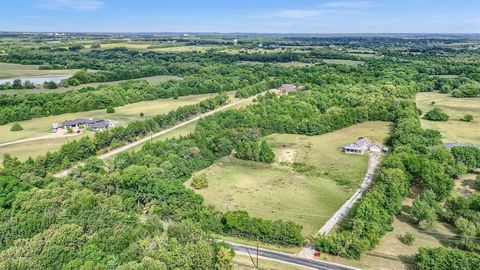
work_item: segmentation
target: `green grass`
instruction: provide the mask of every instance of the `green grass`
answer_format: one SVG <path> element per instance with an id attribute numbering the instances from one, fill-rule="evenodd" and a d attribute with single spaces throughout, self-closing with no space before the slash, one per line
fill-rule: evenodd
<path id="1" fill-rule="evenodd" d="M 23 77 L 33 76 L 54 75 L 74 74 L 77 70 L 39 70 L 39 65 L 26 65 L 6 63 L 0 63 L 0 79 L 10 78 Z"/>
<path id="2" fill-rule="evenodd" d="M 115 108 L 115 113 L 107 115 L 106 110 L 99 110 L 52 116 L 18 122 L 23 126 L 24 130 L 16 132 L 11 132 L 10 128 L 13 123 L 0 126 L 0 144 L 8 142 L 31 138 L 48 135 L 51 131 L 51 124 L 55 122 L 59 123 L 68 119 L 97 117 L 110 119 L 118 121 L 120 125 L 125 125 L 134 120 L 146 119 L 155 115 L 166 113 L 181 106 L 197 103 L 216 94 L 204 94 L 179 97 L 177 100 L 173 99 L 162 99 L 135 103 Z M 24 160 L 31 156 L 34 158 L 40 155 L 44 155 L 48 151 L 57 151 L 62 145 L 71 140 L 78 139 L 82 136 L 94 134 L 87 131 L 80 135 L 72 137 L 58 137 L 26 142 L 4 146 L 0 146 L 0 164 L 4 154 L 9 153 Z M 197 122 L 193 122 L 169 133 L 155 138 L 153 141 L 163 140 L 169 138 L 188 135 L 194 130 Z M 231 102 L 239 101 L 234 96 L 234 91 L 228 92 Z M 251 104 L 247 102 L 231 108 L 237 108 Z M 142 118 L 139 117 L 140 111 L 146 115 Z M 142 146 L 141 144 L 132 150 L 139 150 Z"/>
<path id="3" fill-rule="evenodd" d="M 32 89 L 8 90 L 4 90 L 0 91 L 0 94 L 7 94 L 11 95 L 18 94 L 43 93 L 52 93 L 65 92 L 80 89 L 88 86 L 91 87 L 97 87 L 100 85 L 114 85 L 128 80 L 121 80 L 119 81 L 106 82 L 98 83 L 91 83 L 68 87 L 60 87 L 56 89 L 50 89 L 38 88 Z M 133 80 L 145 80 L 152 84 L 156 84 L 170 80 L 180 80 L 181 78 L 176 76 L 162 75 L 157 76 L 147 77 L 135 79 Z"/>
<path id="4" fill-rule="evenodd" d="M 122 42 L 120 43 L 111 43 L 101 44 L 101 48 L 104 49 L 123 47 L 130 49 L 139 50 L 146 50 L 164 52 L 181 52 L 200 51 L 202 52 L 207 50 L 211 48 L 215 48 L 219 46 L 196 46 L 192 45 L 190 46 L 186 46 L 181 44 L 177 44 L 180 46 L 171 47 L 159 48 L 153 48 L 151 49 L 147 47 L 151 46 L 155 44 L 142 43 L 128 42 Z"/>
<path id="5" fill-rule="evenodd" d="M 476 144 L 480 144 L 480 98 L 456 98 L 452 97 L 448 94 L 444 94 L 431 92 L 417 94 L 416 99 L 417 106 L 425 113 L 434 108 L 440 108 L 450 116 L 449 120 L 445 122 L 430 121 L 423 119 L 421 120 L 423 128 L 429 128 L 439 130 L 443 137 L 443 142 L 455 142 L 459 141 Z M 471 122 L 464 122 L 459 120 L 466 114 L 472 114 L 475 119 Z M 433 100 L 436 104 L 430 104 Z"/>
<path id="6" fill-rule="evenodd" d="M 344 65 L 355 66 L 364 64 L 364 61 L 349 60 L 343 59 L 323 59 L 324 62 L 328 64 L 339 64 Z"/>
<path id="7" fill-rule="evenodd" d="M 207 174 L 209 181 L 209 187 L 198 191 L 204 198 L 207 204 L 213 205 L 220 211 L 239 209 L 247 210 L 251 215 L 264 218 L 292 220 L 302 225 L 304 235 L 314 234 L 334 212 L 353 194 L 355 187 L 362 182 L 367 167 L 368 157 L 364 156 L 343 154 L 339 150 L 342 144 L 351 142 L 360 136 L 369 136 L 378 141 L 382 142 L 387 136 L 391 126 L 384 122 L 368 122 L 327 134 L 312 137 L 298 135 L 276 134 L 266 137 L 267 142 L 273 147 L 276 154 L 277 162 L 270 164 L 265 164 L 240 160 L 228 157 L 222 159 L 203 171 Z M 291 166 L 278 162 L 279 159 L 300 162 L 315 166 L 324 173 L 320 176 L 305 175 L 293 170 Z M 341 186 L 336 183 L 336 178 L 345 178 L 351 181 L 350 186 Z M 294 152 L 293 157 L 285 152 Z M 190 180 L 185 184 L 189 186 Z"/>
<path id="8" fill-rule="evenodd" d="M 301 67 L 312 66 L 315 64 L 313 63 L 308 63 L 293 61 L 295 62 L 277 63 L 269 63 L 272 64 L 277 65 L 285 67 Z M 241 61 L 236 64 L 243 65 L 241 64 L 257 65 L 261 65 L 266 64 L 266 63 L 255 61 Z"/>
<path id="9" fill-rule="evenodd" d="M 85 132 L 77 136 L 72 137 L 54 138 L 45 139 L 33 141 L 19 143 L 0 147 L 0 168 L 3 167 L 3 160 L 4 154 L 9 154 L 13 156 L 17 157 L 21 160 L 25 160 L 30 157 L 35 158 L 41 155 L 45 155 L 48 151 L 52 152 L 58 150 L 64 144 L 73 140 L 77 140 L 84 136 L 93 134 L 93 132 Z"/>
<path id="10" fill-rule="evenodd" d="M 197 103 L 215 94 L 205 94 L 201 95 L 196 95 L 181 97 L 177 99 L 161 99 L 130 104 L 115 108 L 115 113 L 111 114 L 107 114 L 105 109 L 92 111 L 66 114 L 46 117 L 23 121 L 19 122 L 25 130 L 11 133 L 10 128 L 13 123 L 0 126 L 0 144 L 2 143 L 42 136 L 50 134 L 52 122 L 60 123 L 65 120 L 80 118 L 89 118 L 94 117 L 110 119 L 118 121 L 120 125 L 125 125 L 134 120 L 138 120 L 142 119 L 139 115 L 141 111 L 145 115 L 143 119 L 159 114 L 163 114 L 182 106 Z M 79 136 L 66 138 L 62 137 L 58 138 L 53 138 L 4 146 L 0 146 L 0 156 L 6 153 L 10 153 L 22 159 L 26 159 L 30 156 L 34 157 L 45 154 L 48 151 L 54 151 L 59 149 L 61 145 L 75 138 L 79 138 Z"/>

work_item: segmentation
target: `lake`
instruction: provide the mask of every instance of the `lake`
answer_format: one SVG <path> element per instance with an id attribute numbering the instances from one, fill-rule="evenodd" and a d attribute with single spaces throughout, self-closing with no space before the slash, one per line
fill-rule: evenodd
<path id="1" fill-rule="evenodd" d="M 4 79 L 0 79 L 0 84 L 3 84 L 8 82 L 13 83 L 14 80 L 19 79 L 23 81 L 21 82 L 28 81 L 29 81 L 35 84 L 42 84 L 46 81 L 52 81 L 56 83 L 58 83 L 63 80 L 69 78 L 73 75 L 66 74 L 64 75 L 57 75 L 43 76 L 27 77 L 23 77 Z"/>

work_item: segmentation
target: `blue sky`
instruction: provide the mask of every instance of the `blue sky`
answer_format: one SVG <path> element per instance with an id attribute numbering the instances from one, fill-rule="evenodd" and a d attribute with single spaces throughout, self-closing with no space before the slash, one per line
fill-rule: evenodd
<path id="1" fill-rule="evenodd" d="M 257 32 L 280 33 L 480 33 L 480 0 L 344 0 L 177 0 L 0 0 L 0 31 L 77 31 L 100 32 Z"/>

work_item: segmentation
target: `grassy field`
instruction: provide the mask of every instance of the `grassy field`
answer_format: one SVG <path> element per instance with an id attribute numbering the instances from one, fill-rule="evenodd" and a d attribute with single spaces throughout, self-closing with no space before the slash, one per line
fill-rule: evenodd
<path id="1" fill-rule="evenodd" d="M 0 91 L 0 94 L 7 94 L 11 95 L 18 94 L 43 93 L 52 93 L 65 92 L 80 89 L 86 87 L 97 87 L 100 85 L 114 85 L 128 80 L 121 80 L 117 81 L 98 83 L 91 83 L 68 87 L 60 87 L 56 89 L 50 89 L 38 88 L 32 89 L 8 90 L 4 90 Z M 146 80 L 151 84 L 156 84 L 170 80 L 180 80 L 181 78 L 176 76 L 162 75 L 157 76 L 153 76 L 149 77 L 139 78 L 138 79 Z"/>
<path id="2" fill-rule="evenodd" d="M 296 62 L 277 63 L 273 63 L 273 64 L 285 67 L 301 67 L 312 66 L 315 64 L 313 63 L 308 63 L 298 62 L 294 61 Z M 237 63 L 240 64 L 245 64 L 258 65 L 262 65 L 266 63 L 255 61 L 241 61 Z"/>
<path id="3" fill-rule="evenodd" d="M 124 47 L 129 49 L 142 50 L 147 50 L 163 52 L 181 52 L 200 51 L 202 52 L 207 50 L 211 48 L 215 48 L 217 46 L 182 46 L 180 43 L 179 46 L 174 47 L 156 48 L 149 49 L 148 47 L 153 45 L 154 44 L 140 43 L 127 42 L 123 42 L 121 43 L 111 43 L 101 44 L 101 48 L 107 49 L 114 48 Z"/>
<path id="4" fill-rule="evenodd" d="M 0 63 L 0 79 L 9 78 L 22 77 L 33 76 L 54 75 L 74 74 L 77 70 L 39 70 L 39 65 L 26 65 L 6 63 Z"/>
<path id="5" fill-rule="evenodd" d="M 417 105 L 422 111 L 424 113 L 436 107 L 445 111 L 451 118 L 445 122 L 436 122 L 422 119 L 421 121 L 424 128 L 429 128 L 439 130 L 442 134 L 444 142 L 457 142 L 459 141 L 476 144 L 480 144 L 480 98 L 454 98 L 447 94 L 443 94 L 431 92 L 417 94 L 416 99 Z M 472 114 L 474 117 L 474 121 L 470 122 L 464 122 L 459 120 L 466 114 Z M 430 103 L 435 102 L 435 104 Z"/>
<path id="6" fill-rule="evenodd" d="M 135 103 L 115 108 L 115 113 L 111 114 L 107 114 L 105 110 L 98 110 L 83 112 L 58 115 L 28 120 L 19 122 L 25 130 L 14 132 L 10 132 L 11 123 L 6 125 L 0 126 L 0 143 L 2 143 L 24 139 L 46 135 L 50 134 L 51 124 L 55 122 L 59 123 L 65 120 L 77 118 L 87 118 L 96 117 L 110 119 L 118 121 L 120 125 L 124 125 L 131 121 L 141 119 L 139 115 L 141 111 L 145 114 L 144 119 L 159 114 L 166 113 L 179 107 L 185 105 L 197 103 L 215 94 L 206 94 L 202 95 L 196 95 L 180 97 L 176 100 L 172 99 L 164 99 Z M 44 154 L 48 151 L 56 151 L 60 146 L 68 141 L 78 137 L 79 136 L 67 138 L 61 137 L 4 146 L 0 147 L 0 157 L 5 153 L 10 153 L 14 154 L 20 158 L 25 159 L 31 156 L 33 157 Z"/>
<path id="7" fill-rule="evenodd" d="M 209 180 L 209 188 L 197 191 L 203 195 L 207 204 L 211 204 L 221 211 L 237 209 L 244 209 L 254 216 L 271 219 L 280 218 L 297 222 L 303 226 L 303 234 L 308 235 L 315 233 L 323 224 L 340 206 L 345 200 L 349 198 L 363 178 L 366 171 L 368 160 L 368 156 L 350 155 L 343 154 L 339 150 L 340 146 L 353 141 L 360 136 L 368 136 L 380 142 L 386 138 L 390 129 L 390 124 L 383 122 L 368 122 L 327 134 L 312 137 L 298 135 L 276 134 L 266 137 L 267 142 L 272 146 L 276 154 L 277 161 L 272 164 L 265 164 L 240 160 L 227 156 L 200 173 L 206 173 Z M 321 176 L 306 175 L 295 171 L 288 163 L 293 161 L 315 166 L 322 172 Z M 346 186 L 338 185 L 336 181 L 341 178 L 350 180 L 351 184 Z M 189 181 L 185 184 L 189 186 Z"/>
<path id="8" fill-rule="evenodd" d="M 324 62 L 328 64 L 340 64 L 344 65 L 355 66 L 364 64 L 364 61 L 347 60 L 343 59 L 323 59 Z"/>

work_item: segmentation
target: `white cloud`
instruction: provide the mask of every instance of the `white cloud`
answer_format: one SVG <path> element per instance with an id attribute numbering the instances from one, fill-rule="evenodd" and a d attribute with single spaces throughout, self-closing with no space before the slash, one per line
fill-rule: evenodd
<path id="1" fill-rule="evenodd" d="M 102 8 L 104 4 L 102 1 L 94 0 L 43 0 L 39 2 L 38 2 L 36 6 L 41 8 L 54 9 L 66 9 L 87 10 L 94 10 Z"/>
<path id="2" fill-rule="evenodd" d="M 333 7 L 352 8 L 364 8 L 371 7 L 375 6 L 375 3 L 370 1 L 336 1 L 332 2 L 327 2 L 324 6 Z"/>

